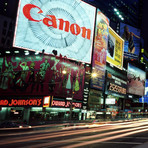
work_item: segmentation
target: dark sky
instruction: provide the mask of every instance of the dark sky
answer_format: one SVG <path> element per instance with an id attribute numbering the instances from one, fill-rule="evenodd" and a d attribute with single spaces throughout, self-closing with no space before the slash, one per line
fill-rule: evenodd
<path id="1" fill-rule="evenodd" d="M 143 17 L 142 28 L 141 32 L 144 39 L 144 48 L 147 52 L 148 50 L 148 0 L 144 0 L 143 13 Z"/>
<path id="2" fill-rule="evenodd" d="M 148 33 L 148 0 L 142 0 L 144 1 L 143 10 L 143 14 L 142 18 L 143 16 L 143 21 L 141 25 L 142 27 L 141 28 L 141 32 L 142 36 L 144 39 L 144 49 L 148 51 L 148 35 L 147 37 Z M 15 16 L 16 11 L 13 10 L 15 9 L 17 9 L 17 2 L 19 1 L 13 0 L 8 0 L 12 3 L 11 4 L 9 7 L 11 8 L 7 9 L 12 13 L 9 13 L 13 16 Z M 131 1 L 129 0 L 128 2 L 131 2 L 132 0 Z M 5 0 L 1 0 L 3 1 Z M 13 9 L 12 8 L 13 6 Z"/>

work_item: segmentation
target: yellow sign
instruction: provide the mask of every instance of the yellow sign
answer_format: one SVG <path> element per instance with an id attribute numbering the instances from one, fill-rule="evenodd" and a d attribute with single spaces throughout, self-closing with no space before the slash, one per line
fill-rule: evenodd
<path id="1" fill-rule="evenodd" d="M 45 96 L 43 100 L 43 107 L 48 107 L 52 106 L 53 98 L 53 96 Z"/>
<path id="2" fill-rule="evenodd" d="M 109 26 L 109 31 L 108 42 L 107 57 L 107 62 L 122 70 L 123 66 L 123 60 L 124 44 L 124 40 L 110 27 Z"/>

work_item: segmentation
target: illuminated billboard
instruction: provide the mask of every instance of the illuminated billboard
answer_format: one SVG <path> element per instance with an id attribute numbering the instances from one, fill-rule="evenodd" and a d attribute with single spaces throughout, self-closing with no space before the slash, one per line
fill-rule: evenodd
<path id="1" fill-rule="evenodd" d="M 126 24 L 122 23 L 120 23 L 120 35 L 124 40 L 124 57 L 127 58 L 137 59 L 139 55 L 140 49 L 140 30 L 136 28 Z"/>
<path id="2" fill-rule="evenodd" d="M 60 97 L 64 98 L 73 96 L 74 99 L 81 100 L 83 99 L 84 81 L 85 73 L 85 69 L 83 64 L 79 65 L 68 60 L 55 57 L 52 56 L 34 55 L 31 56 L 15 57 L 16 56 L 4 57 L 3 56 L 2 71 L 0 78 L 0 92 L 1 96 L 8 96 L 6 95 L 14 96 L 21 95 L 25 96 L 36 95 L 40 96 L 41 95 L 46 96 L 43 104 L 48 106 L 49 97 L 50 95 L 50 100 L 51 100 L 49 104 L 52 104 L 52 96 Z M 62 72 L 64 71 L 68 72 L 65 74 Z M 74 91 L 74 95 L 72 94 Z"/>
<path id="3" fill-rule="evenodd" d="M 128 67 L 127 78 L 128 79 L 127 84 L 127 93 L 133 94 L 136 95 L 142 96 L 144 95 L 145 85 L 146 75 L 145 71 L 144 71 L 137 67 L 132 65 L 133 64 L 128 63 Z"/>
<path id="4" fill-rule="evenodd" d="M 17 18 L 15 30 L 15 34 L 13 44 L 14 47 L 17 47 L 30 50 L 41 51 L 44 49 L 46 53 L 52 54 L 52 50 L 57 50 L 58 55 L 66 56 L 68 58 L 89 63 L 91 63 L 92 46 L 93 40 L 94 25 L 95 19 L 96 8 L 82 1 L 78 0 L 54 0 L 50 1 L 40 0 L 20 0 L 19 5 Z"/>
<path id="5" fill-rule="evenodd" d="M 127 81 L 121 78 L 120 78 L 109 72 L 107 72 L 107 74 L 106 81 L 107 81 L 106 85 L 106 89 L 105 93 L 108 94 L 114 94 L 112 93 L 118 94 L 125 97 L 126 96 L 127 88 Z"/>
<path id="6" fill-rule="evenodd" d="M 109 25 L 109 20 L 98 8 L 97 10 L 96 25 L 95 29 L 94 46 L 93 56 L 92 67 L 93 67 L 92 71 L 93 73 L 97 73 L 97 77 L 91 79 L 91 88 L 100 89 L 98 90 L 103 90 L 104 88 L 105 73 L 106 63 L 107 47 L 108 43 Z"/>
<path id="7" fill-rule="evenodd" d="M 111 64 L 120 69 L 122 69 L 123 65 L 123 59 L 124 45 L 124 41 L 110 26 L 109 28 L 109 33 L 108 42 L 107 57 L 107 62 L 111 63 Z"/>
<path id="8" fill-rule="evenodd" d="M 139 102 L 142 103 L 147 103 L 148 105 L 148 79 L 146 79 L 145 84 L 145 95 L 143 97 L 139 98 Z"/>

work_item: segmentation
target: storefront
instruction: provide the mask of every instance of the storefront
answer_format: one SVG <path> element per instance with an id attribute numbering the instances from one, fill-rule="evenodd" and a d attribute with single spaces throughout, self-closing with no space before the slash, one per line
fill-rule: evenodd
<path id="1" fill-rule="evenodd" d="M 117 118 L 121 118 L 120 115 L 120 113 L 124 111 L 125 101 L 125 100 L 127 97 L 126 95 L 127 83 L 124 79 L 118 76 L 114 76 L 116 75 L 111 73 L 112 72 L 107 71 L 106 87 L 105 92 L 106 97 L 105 101 L 106 111 L 108 114 L 106 114 L 106 117 L 109 118 L 113 119 Z"/>
<path id="2" fill-rule="evenodd" d="M 65 99 L 52 98 L 51 96 L 48 96 L 44 97 L 34 97 L 29 99 L 24 97 L 23 100 L 21 97 L 17 97 L 2 99 L 0 101 L 1 110 L 0 113 L 0 120 L 15 120 L 24 122 L 25 121 L 29 123 L 29 122 L 33 122 L 52 121 L 60 121 L 69 120 L 70 118 L 70 107 L 72 107 L 72 113 L 71 115 L 73 120 L 80 120 L 81 118 L 81 114 L 82 102 L 74 100 L 73 102 L 69 101 L 68 101 Z M 47 100 L 48 97 L 48 102 Z M 71 104 L 72 102 L 72 106 Z"/>
<path id="3" fill-rule="evenodd" d="M 97 119 L 98 117 L 97 111 L 98 112 L 102 111 L 101 110 L 101 101 L 103 98 L 102 93 L 103 92 L 98 90 L 92 89 L 90 89 L 88 101 L 88 108 L 87 115 L 87 119 Z M 103 117 L 104 116 L 100 117 L 102 120 Z"/>

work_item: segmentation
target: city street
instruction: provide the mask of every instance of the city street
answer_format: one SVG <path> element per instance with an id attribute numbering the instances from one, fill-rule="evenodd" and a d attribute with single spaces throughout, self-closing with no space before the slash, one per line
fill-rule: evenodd
<path id="1" fill-rule="evenodd" d="M 55 128 L 35 130 L 30 131 L 16 132 L 2 133 L 0 136 L 0 147 L 5 148 L 13 147 L 14 148 L 45 148 L 49 147 L 56 148 L 54 147 L 72 148 L 76 147 L 91 148 L 108 148 L 106 147 L 113 148 L 142 148 L 142 146 L 147 147 L 148 147 L 148 143 L 146 144 L 148 141 L 148 120 L 140 120 L 138 121 L 114 122 L 95 123 L 91 124 L 76 126 L 63 126 Z"/>

